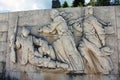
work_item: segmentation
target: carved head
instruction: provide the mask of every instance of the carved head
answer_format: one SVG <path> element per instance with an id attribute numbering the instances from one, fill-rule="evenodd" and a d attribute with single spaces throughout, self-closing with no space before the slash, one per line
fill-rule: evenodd
<path id="1" fill-rule="evenodd" d="M 22 32 L 21 32 L 24 37 L 27 37 L 28 36 L 30 32 L 27 28 L 23 27 L 22 30 Z"/>
<path id="2" fill-rule="evenodd" d="M 62 11 L 62 12 L 59 13 L 61 17 L 62 16 L 64 19 L 68 20 L 72 18 L 70 17 L 73 17 L 73 14 L 71 13 L 67 13 Z"/>
<path id="3" fill-rule="evenodd" d="M 93 7 L 92 6 L 88 6 L 85 10 L 85 15 L 92 14 L 93 14 Z"/>
<path id="4" fill-rule="evenodd" d="M 51 18 L 53 19 L 58 16 L 59 16 L 59 12 L 58 11 L 54 9 L 54 11 L 53 9 L 50 13 Z"/>

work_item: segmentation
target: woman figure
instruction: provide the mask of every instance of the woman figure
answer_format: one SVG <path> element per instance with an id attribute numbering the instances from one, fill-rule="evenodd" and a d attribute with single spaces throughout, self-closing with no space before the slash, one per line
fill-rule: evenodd
<path id="1" fill-rule="evenodd" d="M 50 33 L 52 34 L 56 32 L 57 38 L 58 39 L 54 40 L 53 44 L 54 50 L 55 48 L 57 60 L 62 61 L 60 62 L 64 62 L 68 64 L 69 64 L 69 70 L 72 71 L 83 71 L 84 67 L 82 58 L 80 54 L 76 48 L 76 47 L 73 36 L 70 30 L 69 30 L 67 25 L 66 22 L 62 16 L 60 16 L 58 11 L 56 10 L 52 10 L 50 14 L 51 17 L 53 21 L 50 25 L 45 26 L 40 29 L 39 32 Z"/>

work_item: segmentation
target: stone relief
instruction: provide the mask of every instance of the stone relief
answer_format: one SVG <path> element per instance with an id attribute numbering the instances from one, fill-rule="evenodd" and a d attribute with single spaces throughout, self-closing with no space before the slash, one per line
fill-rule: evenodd
<path id="1" fill-rule="evenodd" d="M 51 68 L 55 69 L 53 68 L 60 68 L 60 67 L 65 69 L 68 68 L 68 64 L 64 63 L 62 63 L 58 61 L 55 60 L 55 54 L 53 49 L 51 45 L 49 45 L 47 41 L 46 41 L 41 38 L 36 38 L 35 36 L 29 35 L 30 33 L 30 31 L 24 27 L 23 28 L 21 34 L 22 35 L 17 36 L 16 47 L 17 49 L 21 49 L 22 53 L 21 51 L 22 55 L 21 64 L 24 65 L 28 63 L 29 62 L 30 64 L 40 67 Z M 35 47 L 36 45 L 37 47 L 37 48 Z"/>
<path id="2" fill-rule="evenodd" d="M 106 47 L 105 40 L 105 34 L 104 27 L 106 26 L 110 26 L 111 24 L 109 22 L 107 23 L 97 18 L 93 15 L 93 11 L 92 7 L 90 7 L 85 10 L 85 16 L 82 18 L 81 18 L 74 20 L 69 21 L 69 25 L 71 25 L 76 29 L 80 31 L 82 31 L 83 34 L 82 35 L 81 39 L 79 43 L 79 47 L 78 48 L 80 52 L 83 57 L 85 66 L 85 70 L 89 73 L 103 73 L 108 74 L 113 68 L 113 66 L 111 60 L 109 56 L 113 53 L 112 49 L 110 49 L 107 45 Z M 79 29 L 80 28 L 82 29 Z"/>
<path id="3" fill-rule="evenodd" d="M 67 24 L 63 17 L 58 14 L 60 13 L 56 10 L 52 10 L 50 14 L 51 15 L 51 19 L 53 19 L 53 21 L 50 25 L 44 26 L 43 27 L 39 29 L 39 32 L 47 33 L 51 34 L 51 33 L 53 34 L 55 30 L 56 32 L 57 38 L 58 39 L 54 40 L 53 45 L 54 48 L 57 56 L 57 59 L 68 64 L 69 66 L 69 70 L 72 71 L 80 71 L 84 69 L 83 61 L 81 56 L 76 47 L 73 36 L 71 32 L 68 28 Z M 69 49 L 68 47 L 69 44 Z"/>
<path id="4" fill-rule="evenodd" d="M 113 68 L 112 62 L 110 58 L 110 56 L 113 52 L 112 49 L 105 44 L 105 36 L 104 27 L 110 26 L 111 25 L 108 21 L 107 23 L 101 20 L 93 15 L 93 8 L 91 7 L 89 7 L 85 9 L 85 13 L 84 17 L 81 17 L 77 19 L 69 19 L 74 15 L 67 15 L 66 13 L 57 11 L 58 10 L 51 10 L 50 14 L 51 20 L 52 21 L 50 24 L 40 27 L 38 31 L 39 34 L 44 33 L 49 34 L 56 35 L 56 37 L 51 44 L 46 40 L 40 37 L 39 38 L 29 33 L 31 31 L 24 26 L 23 27 L 20 34 L 16 36 L 16 40 L 15 45 L 11 45 L 11 55 L 14 52 L 16 52 L 15 55 L 19 49 L 21 52 L 21 58 L 20 63 L 21 65 L 25 65 L 28 63 L 37 67 L 50 69 L 54 69 L 52 70 L 59 68 L 63 69 L 69 72 L 86 73 L 101 73 L 108 74 Z M 80 38 L 79 44 L 76 44 L 75 41 L 74 36 L 71 29 L 74 29 L 80 32 L 82 36 Z M 13 57 L 9 59 L 15 59 L 16 57 L 14 56 L 10 56 Z M 16 50 L 16 51 L 14 51 L 14 50 L 12 46 L 15 46 Z M 13 38 L 11 36 L 11 43 L 13 42 Z M 14 61 L 10 60 L 13 62 L 16 62 Z"/>

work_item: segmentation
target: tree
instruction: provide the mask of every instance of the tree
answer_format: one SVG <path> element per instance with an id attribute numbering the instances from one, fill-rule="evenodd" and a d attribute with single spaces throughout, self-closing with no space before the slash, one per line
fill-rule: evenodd
<path id="1" fill-rule="evenodd" d="M 64 1 L 64 2 L 61 7 L 64 8 L 69 7 L 68 3 L 66 2 L 68 1 Z"/>
<path id="2" fill-rule="evenodd" d="M 60 8 L 60 4 L 61 5 L 59 0 L 52 0 L 52 8 Z"/>
<path id="3" fill-rule="evenodd" d="M 73 7 L 84 6 L 85 2 L 85 0 L 74 0 L 72 4 Z"/>
<path id="4" fill-rule="evenodd" d="M 110 0 L 97 0 L 97 1 L 96 5 L 99 6 L 109 6 L 110 4 Z"/>
<path id="5" fill-rule="evenodd" d="M 115 4 L 118 5 L 120 4 L 120 0 L 114 0 Z"/>
<path id="6" fill-rule="evenodd" d="M 95 6 L 95 0 L 90 0 L 90 4 L 91 6 Z"/>

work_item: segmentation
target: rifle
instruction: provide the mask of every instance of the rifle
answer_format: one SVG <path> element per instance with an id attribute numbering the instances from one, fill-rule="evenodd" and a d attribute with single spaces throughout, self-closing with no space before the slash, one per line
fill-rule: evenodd
<path id="1" fill-rule="evenodd" d="M 16 63 L 17 61 L 16 48 L 16 40 L 18 29 L 18 22 L 19 16 L 17 16 L 15 22 L 15 26 L 13 27 L 14 29 L 14 31 L 12 35 L 10 40 L 11 42 L 11 46 L 10 59 L 13 63 Z"/>

